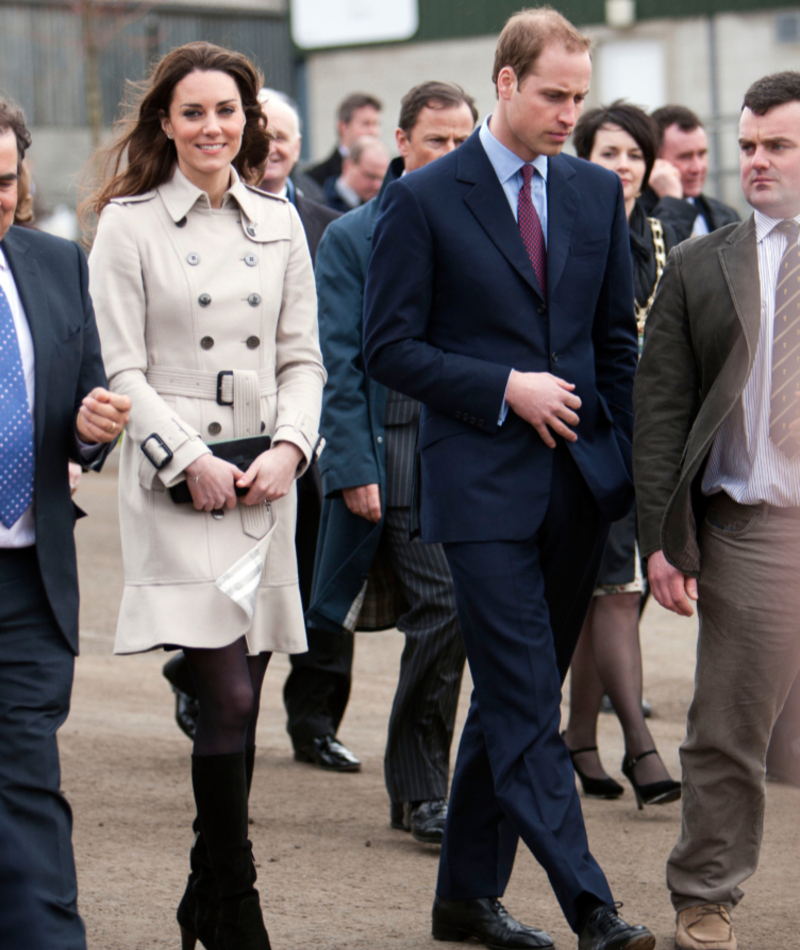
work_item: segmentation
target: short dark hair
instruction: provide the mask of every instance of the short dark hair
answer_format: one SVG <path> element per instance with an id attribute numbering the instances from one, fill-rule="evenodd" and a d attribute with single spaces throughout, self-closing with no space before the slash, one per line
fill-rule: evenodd
<path id="1" fill-rule="evenodd" d="M 383 107 L 382 102 L 373 95 L 362 93 L 354 93 L 345 98 L 339 106 L 337 114 L 338 121 L 344 124 L 348 124 L 352 119 L 355 112 L 359 109 L 366 107 L 370 107 L 380 112 Z"/>
<path id="2" fill-rule="evenodd" d="M 672 125 L 677 125 L 681 131 L 690 132 L 703 127 L 701 120 L 694 112 L 685 106 L 670 104 L 654 110 L 650 115 L 655 124 L 657 139 L 657 152 L 662 148 L 665 130 Z"/>
<path id="3" fill-rule="evenodd" d="M 26 151 L 31 145 L 32 139 L 27 127 L 24 114 L 21 108 L 4 99 L 0 98 L 0 131 L 4 132 L 10 130 L 15 134 L 18 158 L 18 171 L 20 170 Z"/>
<path id="4" fill-rule="evenodd" d="M 657 135 L 654 121 L 643 109 L 622 100 L 617 100 L 608 106 L 602 106 L 588 111 L 581 116 L 573 131 L 573 143 L 578 157 L 589 161 L 597 133 L 601 128 L 611 125 L 618 126 L 630 135 L 641 149 L 645 164 L 645 174 L 641 188 L 646 187 L 657 155 Z"/>
<path id="5" fill-rule="evenodd" d="M 408 136 L 416 125 L 420 114 L 423 108 L 446 109 L 457 107 L 465 103 L 470 109 L 474 124 L 478 119 L 478 111 L 474 100 L 459 84 L 434 81 L 428 81 L 412 88 L 401 100 L 401 109 L 398 121 L 399 128 Z"/>
<path id="6" fill-rule="evenodd" d="M 748 108 L 757 115 L 764 115 L 770 108 L 793 101 L 800 101 L 800 71 L 784 71 L 763 77 L 752 84 L 745 94 L 742 109 Z"/>
<path id="7" fill-rule="evenodd" d="M 541 53 L 550 44 L 559 43 L 571 53 L 589 52 L 591 41 L 563 16 L 549 5 L 536 8 L 524 8 L 508 19 L 498 39 L 493 67 L 492 80 L 496 84 L 500 72 L 506 65 L 514 70 L 518 85 L 532 72 Z"/>

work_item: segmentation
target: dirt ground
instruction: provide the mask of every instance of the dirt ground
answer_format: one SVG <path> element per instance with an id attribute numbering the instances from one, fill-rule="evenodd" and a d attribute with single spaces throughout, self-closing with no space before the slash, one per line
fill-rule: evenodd
<path id="1" fill-rule="evenodd" d="M 193 810 L 189 774 L 190 744 L 174 724 L 172 694 L 159 672 L 165 656 L 160 652 L 130 657 L 111 656 L 122 574 L 116 506 L 116 473 L 112 463 L 103 474 L 85 476 L 76 501 L 91 514 L 77 528 L 82 594 L 82 654 L 77 663 L 71 716 L 61 731 L 63 786 L 75 812 L 74 840 L 82 908 L 90 950 L 157 950 L 180 947 L 175 912 L 187 874 Z M 383 747 L 403 638 L 396 631 L 358 636 L 351 702 L 339 735 L 364 763 L 360 774 L 331 774 L 293 761 L 280 695 L 288 667 L 285 657 L 275 656 L 265 681 L 251 806 L 252 832 L 265 917 L 275 950 L 365 948 L 372 950 L 433 950 L 430 919 L 439 851 L 389 827 L 389 805 L 383 783 Z M 658 936 L 658 949 L 673 948 L 673 917 L 664 882 L 666 857 L 680 830 L 679 803 L 637 811 L 631 788 L 616 802 L 582 800 L 591 845 L 628 920 L 646 923 Z M 741 950 L 786 950 L 800 945 L 800 907 L 797 900 L 800 790 L 770 784 L 761 865 L 734 917 Z M 678 777 L 678 749 L 692 692 L 695 622 L 680 620 L 651 603 L 642 622 L 646 693 L 655 710 L 651 728 L 668 769 Z M 575 946 L 544 874 L 522 844 L 504 903 L 519 919 L 548 929 L 560 949 Z M 620 730 L 614 716 L 602 715 L 600 750 L 609 771 L 616 776 L 623 752 Z M 468 674 L 462 690 L 457 737 L 466 711 L 470 687 Z"/>

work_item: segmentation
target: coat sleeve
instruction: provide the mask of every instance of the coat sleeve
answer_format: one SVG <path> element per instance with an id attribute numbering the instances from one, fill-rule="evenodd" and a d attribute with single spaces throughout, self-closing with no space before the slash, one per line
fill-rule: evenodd
<path id="1" fill-rule="evenodd" d="M 617 200 L 605 273 L 595 313 L 593 336 L 597 390 L 607 403 L 614 419 L 614 430 L 627 463 L 631 464 L 633 425 L 632 390 L 638 355 L 638 338 L 633 306 L 634 296 L 630 243 L 621 185 L 617 179 Z"/>
<path id="2" fill-rule="evenodd" d="M 287 441 L 296 445 L 303 453 L 306 462 L 297 469 L 300 476 L 311 462 L 317 445 L 322 392 L 326 377 L 319 345 L 317 317 L 317 302 L 312 265 L 307 242 L 300 218 L 293 206 L 287 205 L 292 221 L 292 239 L 288 262 L 284 276 L 282 300 L 276 335 L 277 418 L 273 438 L 274 442 Z"/>
<path id="3" fill-rule="evenodd" d="M 320 338 L 328 379 L 323 395 L 321 427 L 326 439 L 326 448 L 320 463 L 325 495 L 330 496 L 346 488 L 380 483 L 380 470 L 372 439 L 367 375 L 362 350 L 362 331 L 365 273 L 346 221 L 341 224 L 332 224 L 326 232 L 318 249 L 316 276 L 319 299 Z"/>
<path id="4" fill-rule="evenodd" d="M 681 268 L 682 262 L 681 251 L 680 247 L 671 251 L 646 323 L 643 353 L 634 384 L 635 425 L 633 458 L 640 550 L 643 558 L 662 548 L 661 527 L 669 501 L 679 482 L 682 460 L 688 437 L 698 410 L 699 377 L 692 342 Z"/>
<path id="5" fill-rule="evenodd" d="M 171 451 L 174 457 L 156 473 L 165 486 L 169 486 L 180 479 L 185 468 L 203 454 L 209 452 L 198 432 L 176 414 L 146 381 L 147 359 L 145 336 L 147 313 L 147 297 L 141 257 L 126 206 L 111 203 L 101 213 L 95 240 L 89 260 L 90 284 L 110 387 L 115 392 L 129 396 L 132 405 L 127 435 L 139 445 L 155 433 Z"/>
<path id="6" fill-rule="evenodd" d="M 445 415 L 483 420 L 483 432 L 496 432 L 511 366 L 504 366 L 477 357 L 445 351 L 428 342 L 428 327 L 434 296 L 434 265 L 436 248 L 426 215 L 415 193 L 403 178 L 388 186 L 375 227 L 367 280 L 364 315 L 364 349 L 367 371 L 377 381 L 420 402 Z"/>

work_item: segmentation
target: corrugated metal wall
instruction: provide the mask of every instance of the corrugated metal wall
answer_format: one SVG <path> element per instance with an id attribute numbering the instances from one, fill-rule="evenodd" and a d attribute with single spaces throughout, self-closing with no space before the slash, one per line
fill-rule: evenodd
<path id="1" fill-rule="evenodd" d="M 249 55 L 264 72 L 267 85 L 294 93 L 294 63 L 287 16 L 242 16 L 158 11 L 153 3 L 145 3 L 125 14 L 96 12 L 91 20 L 98 54 L 98 69 L 102 95 L 104 124 L 110 124 L 117 115 L 127 80 L 139 80 L 145 75 L 148 64 L 173 47 L 194 40 L 205 40 L 230 47 Z M 86 50 L 82 16 L 61 7 L 1 3 L 0 8 L 0 91 L 23 106 L 30 126 L 82 126 L 88 124 L 85 85 Z"/>

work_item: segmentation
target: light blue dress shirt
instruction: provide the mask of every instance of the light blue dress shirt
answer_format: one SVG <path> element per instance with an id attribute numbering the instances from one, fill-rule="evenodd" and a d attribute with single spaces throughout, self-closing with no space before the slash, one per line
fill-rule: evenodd
<path id="1" fill-rule="evenodd" d="M 515 219 L 517 221 L 519 192 L 523 184 L 522 167 L 526 162 L 496 139 L 490 128 L 491 115 L 487 115 L 480 128 L 479 135 L 481 143 L 505 193 Z M 547 186 L 548 164 L 547 156 L 540 155 L 531 163 L 537 173 L 532 176 L 531 185 L 531 199 L 540 221 L 547 247 L 548 231 Z"/>
<path id="2" fill-rule="evenodd" d="M 519 192 L 523 185 L 522 167 L 526 162 L 496 139 L 490 129 L 491 114 L 486 116 L 479 130 L 480 141 L 504 191 L 515 220 L 518 221 L 518 206 Z M 536 171 L 531 180 L 531 198 L 542 227 L 546 248 L 548 235 L 547 196 L 547 185 L 548 163 L 547 156 L 541 154 L 531 163 Z M 504 424 L 508 410 L 505 394 L 498 419 L 499 426 Z"/>

